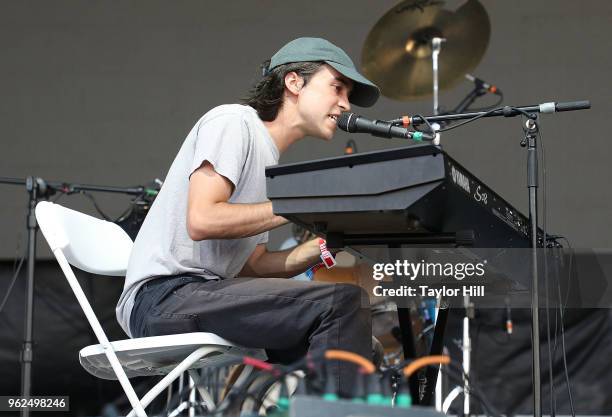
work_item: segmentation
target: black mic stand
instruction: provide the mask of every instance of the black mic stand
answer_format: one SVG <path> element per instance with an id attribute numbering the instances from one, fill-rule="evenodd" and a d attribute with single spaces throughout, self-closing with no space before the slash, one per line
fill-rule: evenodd
<path id="1" fill-rule="evenodd" d="M 469 92 L 467 96 L 455 107 L 451 113 L 460 113 L 466 110 L 477 98 L 482 96 L 488 93 L 487 89 L 484 88 L 481 83 L 475 86 L 473 90 Z"/>
<path id="2" fill-rule="evenodd" d="M 537 113 L 530 113 L 524 127 L 525 136 L 520 145 L 527 148 L 527 184 L 529 195 L 529 217 L 531 236 L 532 301 L 532 369 L 533 391 L 534 417 L 542 417 L 541 402 L 540 345 L 539 324 L 538 271 L 538 262 L 537 249 L 540 245 L 538 238 L 537 216 L 538 212 L 538 199 L 537 195 L 538 183 L 537 135 L 539 130 Z M 547 241 L 544 235 L 542 242 Z"/>
<path id="3" fill-rule="evenodd" d="M 36 249 L 36 242 L 38 226 L 35 215 L 35 208 L 38 202 L 49 197 L 59 191 L 70 193 L 82 191 L 93 191 L 123 193 L 137 196 L 145 191 L 144 187 L 127 188 L 86 185 L 46 182 L 41 178 L 29 176 L 25 179 L 9 178 L 0 178 L 0 184 L 25 185 L 29 196 L 27 216 L 27 233 L 28 239 L 27 254 L 26 313 L 23 346 L 20 354 L 21 368 L 21 397 L 30 397 L 32 381 L 31 377 L 33 354 L 33 320 L 34 298 L 34 280 Z M 29 408 L 25 407 L 21 409 L 21 417 L 28 417 L 30 413 Z"/>
<path id="4" fill-rule="evenodd" d="M 27 191 L 29 196 L 26 221 L 27 233 L 27 261 L 26 302 L 26 313 L 23 344 L 20 354 L 20 360 L 22 364 L 21 371 L 21 397 L 30 397 L 31 393 L 31 370 L 33 354 L 33 317 L 34 295 L 34 273 L 36 250 L 36 246 L 37 224 L 35 216 L 35 208 L 38 201 L 43 198 L 47 198 L 55 193 L 55 189 L 47 186 L 46 182 L 40 178 L 28 177 L 24 180 L 11 178 L 0 178 L 0 183 L 18 185 L 25 185 Z M 21 409 L 21 415 L 25 417 L 29 416 L 29 409 L 25 407 Z"/>

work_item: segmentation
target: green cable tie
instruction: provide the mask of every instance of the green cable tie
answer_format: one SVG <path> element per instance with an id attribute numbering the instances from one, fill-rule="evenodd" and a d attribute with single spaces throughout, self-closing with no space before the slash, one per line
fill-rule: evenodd
<path id="1" fill-rule="evenodd" d="M 396 407 L 401 408 L 407 408 L 411 407 L 412 403 L 412 399 L 410 394 L 405 393 L 403 394 L 401 393 L 397 395 L 395 405 L 396 403 Z"/>
<path id="2" fill-rule="evenodd" d="M 278 399 L 277 406 L 280 410 L 288 410 L 289 408 L 290 403 L 288 398 L 286 397 L 281 397 Z"/>
<path id="3" fill-rule="evenodd" d="M 334 393 L 324 393 L 322 397 L 324 400 L 329 401 L 337 401 L 338 399 L 338 395 Z"/>
<path id="4" fill-rule="evenodd" d="M 412 133 L 412 140 L 417 141 L 422 141 L 423 134 L 421 132 L 416 131 Z"/>
<path id="5" fill-rule="evenodd" d="M 381 395 L 383 394 L 376 393 L 372 393 L 374 394 L 369 394 L 367 397 L 367 404 L 376 405 L 384 405 L 385 401 L 383 396 Z"/>

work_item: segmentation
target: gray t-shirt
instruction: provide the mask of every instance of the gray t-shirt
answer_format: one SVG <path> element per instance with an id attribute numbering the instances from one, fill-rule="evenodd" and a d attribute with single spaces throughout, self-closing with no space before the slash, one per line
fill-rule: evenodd
<path id="1" fill-rule="evenodd" d="M 196 275 L 209 279 L 232 278 L 238 274 L 257 244 L 267 243 L 268 232 L 245 238 L 193 241 L 188 235 L 186 226 L 189 180 L 192 173 L 206 161 L 210 162 L 215 170 L 233 183 L 234 190 L 229 200 L 230 203 L 257 203 L 267 201 L 265 177 L 265 167 L 278 163 L 279 152 L 267 129 L 253 108 L 244 105 L 233 104 L 216 107 L 205 114 L 195 125 L 185 140 L 168 173 L 164 183 L 137 236 L 130 259 L 123 291 L 116 309 L 117 320 L 130 337 L 129 323 L 136 293 L 144 283 L 154 278 L 183 274 Z"/>

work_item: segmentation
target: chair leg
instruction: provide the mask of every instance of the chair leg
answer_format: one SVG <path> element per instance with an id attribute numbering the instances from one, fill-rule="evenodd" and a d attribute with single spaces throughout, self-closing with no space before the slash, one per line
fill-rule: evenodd
<path id="1" fill-rule="evenodd" d="M 215 409 L 217 405 L 213 397 L 208 390 L 203 387 L 199 382 L 200 376 L 196 370 L 188 370 L 190 377 L 191 375 L 191 380 L 195 383 L 195 387 L 200 395 L 205 405 L 210 412 Z"/>
<path id="2" fill-rule="evenodd" d="M 188 406 L 188 402 L 183 401 L 176 409 L 174 409 L 170 414 L 169 412 L 168 417 L 175 417 L 181 414 Z"/>
<path id="3" fill-rule="evenodd" d="M 183 410 L 187 409 L 188 401 L 183 401 L 178 404 L 175 408 L 171 410 L 170 407 L 172 404 L 172 398 L 169 397 L 167 400 L 166 409 L 165 407 L 167 417 L 175 417 L 181 414 Z M 182 395 L 184 388 L 184 381 L 185 373 L 182 373 L 177 380 L 173 381 L 169 386 L 169 388 L 172 387 L 175 381 L 177 382 L 177 393 L 176 395 L 180 398 Z"/>
<path id="4" fill-rule="evenodd" d="M 147 407 L 150 403 L 174 381 L 194 363 L 203 357 L 215 352 L 223 350 L 218 347 L 208 347 L 204 346 L 196 350 L 189 355 L 160 381 L 144 395 L 140 401 L 143 408 Z M 135 412 L 133 409 L 126 417 L 135 417 Z"/>
<path id="5" fill-rule="evenodd" d="M 169 408 L 171 400 L 173 393 L 173 383 L 172 383 L 168 385 L 167 389 L 167 393 L 166 408 L 167 409 Z"/>
<path id="6" fill-rule="evenodd" d="M 240 365 L 235 374 L 230 374 L 230 379 L 228 382 L 229 385 L 225 387 L 222 396 L 223 399 L 221 403 L 226 400 L 231 395 L 239 389 L 245 389 L 245 384 L 256 371 L 251 365 Z M 234 401 L 229 407 L 224 409 L 223 415 L 235 417 L 242 415 L 242 407 L 243 403 Z"/>
<path id="7" fill-rule="evenodd" d="M 189 387 L 189 397 L 188 401 L 189 403 L 189 407 L 188 416 L 191 417 L 195 417 L 195 406 L 194 408 L 195 400 L 195 383 L 194 379 L 190 376 L 188 385 Z M 191 373 L 188 374 L 191 376 Z"/>

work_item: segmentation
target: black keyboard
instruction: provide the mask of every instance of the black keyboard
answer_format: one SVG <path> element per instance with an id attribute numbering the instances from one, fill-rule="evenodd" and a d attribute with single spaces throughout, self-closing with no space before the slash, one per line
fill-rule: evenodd
<path id="1" fill-rule="evenodd" d="M 454 237 L 459 245 L 489 248 L 517 248 L 530 246 L 529 219 L 521 213 L 441 149 L 432 145 L 425 144 L 407 147 L 273 166 L 266 169 L 268 199 L 272 200 L 274 212 L 322 236 L 339 237 L 343 243 L 364 244 L 391 241 L 397 236 L 397 243 L 452 243 Z"/>

